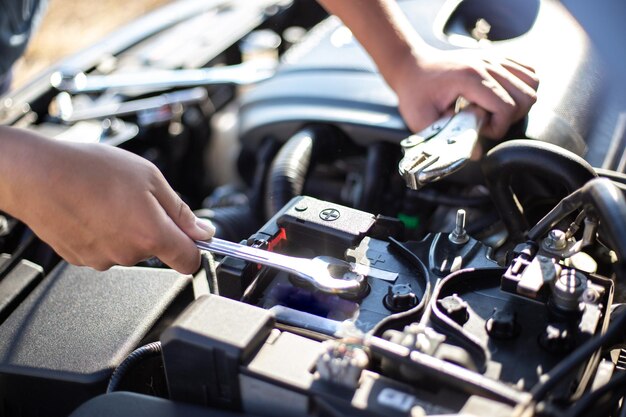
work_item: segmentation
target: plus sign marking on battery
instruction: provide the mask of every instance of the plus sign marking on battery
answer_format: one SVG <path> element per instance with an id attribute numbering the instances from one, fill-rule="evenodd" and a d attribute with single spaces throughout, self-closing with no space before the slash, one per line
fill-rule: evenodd
<path id="1" fill-rule="evenodd" d="M 385 260 L 382 254 L 378 253 L 379 254 L 368 256 L 365 257 L 370 261 L 371 266 L 372 265 L 376 265 L 378 263 L 383 263 L 386 261 Z"/>
<path id="2" fill-rule="evenodd" d="M 325 221 L 332 221 L 337 220 L 340 216 L 340 212 L 336 209 L 331 208 L 327 208 L 327 209 L 322 210 L 319 215 L 320 218 Z"/>

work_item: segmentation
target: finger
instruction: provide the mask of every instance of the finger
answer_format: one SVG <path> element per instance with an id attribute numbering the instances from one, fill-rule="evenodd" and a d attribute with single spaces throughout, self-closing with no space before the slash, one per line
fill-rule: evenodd
<path id="1" fill-rule="evenodd" d="M 535 68 L 529 65 L 511 58 L 507 57 L 505 60 L 517 65 L 518 66 L 522 67 L 526 70 L 532 73 L 536 73 Z"/>
<path id="2" fill-rule="evenodd" d="M 536 91 L 539 86 L 539 79 L 535 72 L 530 70 L 522 65 L 519 64 L 514 61 L 507 59 L 499 64 L 515 76 L 520 79 L 524 82 L 534 90 Z"/>
<path id="3" fill-rule="evenodd" d="M 516 109 L 511 122 L 514 122 L 522 118 L 536 101 L 536 91 L 523 81 L 501 66 L 497 65 L 490 65 L 488 69 L 489 72 L 496 80 L 513 98 L 516 104 Z"/>
<path id="4" fill-rule="evenodd" d="M 149 254 L 157 257 L 170 267 L 184 274 L 191 274 L 197 271 L 200 265 L 200 253 L 193 241 L 173 220 L 166 212 L 164 208 L 157 206 L 155 212 L 152 216 L 148 216 L 155 233 L 153 237 L 153 241 L 149 250 Z"/>
<path id="5" fill-rule="evenodd" d="M 458 86 L 458 90 L 465 98 L 481 107 L 490 113 L 490 117 L 481 129 L 481 133 L 488 138 L 497 139 L 501 138 L 507 131 L 516 110 L 516 105 L 515 101 L 505 89 L 489 74 L 487 73 L 482 75 L 480 80 L 467 80 Z"/>
<path id="6" fill-rule="evenodd" d="M 160 183 L 153 192 L 159 203 L 163 208 L 167 214 L 180 229 L 188 236 L 192 239 L 199 240 L 208 240 L 214 235 L 215 229 L 211 223 L 198 219 L 193 213 L 187 204 L 183 202 L 181 198 L 173 191 L 165 179 L 160 175 Z"/>

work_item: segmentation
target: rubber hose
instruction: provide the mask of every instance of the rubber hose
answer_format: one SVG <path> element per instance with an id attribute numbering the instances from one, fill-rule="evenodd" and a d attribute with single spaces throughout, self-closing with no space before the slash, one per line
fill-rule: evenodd
<path id="1" fill-rule="evenodd" d="M 209 219 L 213 223 L 216 228 L 215 236 L 229 241 L 236 242 L 246 239 L 257 231 L 262 224 L 261 219 L 253 211 L 249 205 L 242 205 L 240 206 L 234 206 L 218 207 L 210 209 L 201 209 L 194 211 L 197 217 Z"/>
<path id="2" fill-rule="evenodd" d="M 389 143 L 383 142 L 379 142 L 369 146 L 367 152 L 366 168 L 364 174 L 363 192 L 362 191 L 356 208 L 370 212 L 380 212 L 382 203 L 381 198 L 385 189 L 388 185 L 392 174 L 390 169 L 393 165 L 393 157 L 397 147 Z"/>
<path id="3" fill-rule="evenodd" d="M 286 142 L 279 151 L 274 159 L 269 172 L 266 185 L 265 213 L 267 218 L 271 218 L 277 212 L 294 197 L 302 194 L 307 174 L 310 166 L 314 148 L 315 134 L 314 130 L 310 128 L 306 128 L 299 131 Z"/>
<path id="4" fill-rule="evenodd" d="M 482 162 L 482 170 L 496 208 L 509 233 L 510 238 L 516 242 L 523 242 L 528 228 L 528 223 L 522 211 L 518 206 L 516 199 L 510 187 L 513 175 L 519 175 L 532 174 L 559 181 L 566 188 L 569 193 L 581 187 L 588 181 L 597 176 L 592 167 L 583 159 L 577 155 L 553 144 L 530 140 L 516 140 L 503 143 L 497 146 L 490 151 Z"/>
<path id="5" fill-rule="evenodd" d="M 162 351 L 162 346 L 160 340 L 140 347 L 130 353 L 118 367 L 114 371 L 110 378 L 106 393 L 110 393 L 115 391 L 118 389 L 121 382 L 132 367 L 140 361 L 160 355 Z"/>
<path id="6" fill-rule="evenodd" d="M 618 259 L 622 266 L 626 265 L 626 200 L 622 191 L 609 179 L 603 178 L 588 182 L 581 190 L 582 198 L 586 210 L 593 210 L 600 220 L 603 233 L 606 238 L 609 245 L 618 254 Z"/>

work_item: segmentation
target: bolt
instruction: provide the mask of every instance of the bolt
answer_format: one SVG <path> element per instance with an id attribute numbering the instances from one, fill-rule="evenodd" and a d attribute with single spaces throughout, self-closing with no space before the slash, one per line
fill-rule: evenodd
<path id="1" fill-rule="evenodd" d="M 588 288 L 583 292 L 582 296 L 582 300 L 587 303 L 592 304 L 597 303 L 600 297 L 600 295 L 597 290 L 596 290 L 592 288 Z"/>
<path id="2" fill-rule="evenodd" d="M 418 303 L 418 298 L 417 296 L 409 284 L 397 284 L 388 288 L 388 292 L 383 301 L 385 307 L 392 311 L 397 312 L 405 311 L 416 306 Z"/>
<path id="3" fill-rule="evenodd" d="M 576 311 L 579 307 L 579 300 L 587 286 L 587 279 L 585 275 L 580 272 L 573 269 L 563 269 L 552 288 L 552 301 L 555 306 L 563 310 L 570 311 Z"/>
<path id="4" fill-rule="evenodd" d="M 554 229 L 549 232 L 548 237 L 544 241 L 545 246 L 549 249 L 562 250 L 567 247 L 567 242 L 565 234 L 562 230 Z"/>
<path id="5" fill-rule="evenodd" d="M 449 240 L 453 243 L 459 245 L 463 245 L 469 241 L 469 237 L 465 229 L 465 223 L 466 213 L 464 209 L 459 209 L 456 214 L 455 228 L 448 236 Z"/>
<path id="6" fill-rule="evenodd" d="M 486 330 L 490 337 L 497 339 L 511 339 L 517 336 L 520 331 L 520 327 L 517 322 L 515 313 L 505 310 L 499 310 L 496 307 L 491 317 L 486 321 L 485 326 Z"/>
<path id="7" fill-rule="evenodd" d="M 441 309 L 443 313 L 456 323 L 462 326 L 468 321 L 469 317 L 468 307 L 468 303 L 458 296 L 458 294 L 453 294 L 453 295 L 445 297 L 437 301 L 437 306 Z"/>

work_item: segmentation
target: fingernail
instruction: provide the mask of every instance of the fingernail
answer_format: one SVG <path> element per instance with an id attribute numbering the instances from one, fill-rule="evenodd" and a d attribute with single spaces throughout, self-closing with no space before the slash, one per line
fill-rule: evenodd
<path id="1" fill-rule="evenodd" d="M 204 239 L 208 239 L 210 238 L 215 234 L 216 230 L 215 226 L 208 220 L 206 219 L 197 218 L 196 221 L 196 225 L 201 229 L 207 233 L 207 235 Z"/>

